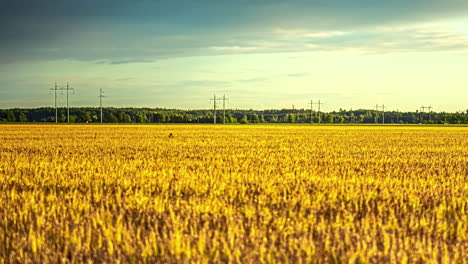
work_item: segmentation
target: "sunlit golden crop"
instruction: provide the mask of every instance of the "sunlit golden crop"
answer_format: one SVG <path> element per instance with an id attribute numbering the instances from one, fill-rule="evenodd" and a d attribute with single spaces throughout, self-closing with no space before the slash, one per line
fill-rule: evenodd
<path id="1" fill-rule="evenodd" d="M 141 126 L 102 126 L 2 125 L 0 129 L 0 263 L 120 262 L 141 263 L 221 262 L 248 263 L 466 263 L 468 240 L 468 127 L 383 127 L 359 126 L 353 127 L 268 125 L 260 126 L 167 125 Z"/>

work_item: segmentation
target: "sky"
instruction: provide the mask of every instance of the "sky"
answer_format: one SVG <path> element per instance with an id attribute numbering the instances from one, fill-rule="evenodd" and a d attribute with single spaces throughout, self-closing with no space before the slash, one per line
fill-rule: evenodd
<path id="1" fill-rule="evenodd" d="M 211 109 L 213 95 L 229 97 L 228 108 L 246 109 L 309 108 L 309 103 L 320 100 L 324 111 L 343 109 L 370 109 L 383 104 L 390 110 L 413 111 L 423 106 L 432 106 L 434 111 L 465 111 L 468 107 L 468 0 L 395 0 L 391 1 L 371 0 L 189 0 L 0 0 L 0 108 L 28 108 L 54 105 L 54 96 L 50 89 L 56 84 L 63 88 L 68 82 L 75 90 L 70 95 L 70 106 L 99 106 L 99 88 L 105 91 L 104 105 L 116 107 L 158 107 L 188 109 Z M 64 107 L 66 95 L 59 93 L 58 104 Z"/>

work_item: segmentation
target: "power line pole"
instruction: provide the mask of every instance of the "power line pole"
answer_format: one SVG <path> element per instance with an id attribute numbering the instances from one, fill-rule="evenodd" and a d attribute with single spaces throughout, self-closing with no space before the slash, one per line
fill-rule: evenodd
<path id="1" fill-rule="evenodd" d="M 420 108 L 420 124 L 422 124 L 424 119 L 424 115 L 423 114 L 425 108 L 426 107 L 422 106 Z"/>
<path id="2" fill-rule="evenodd" d="M 428 107 L 429 113 L 429 121 L 432 121 L 431 112 L 432 114 L 432 106 L 430 106 Z"/>
<path id="3" fill-rule="evenodd" d="M 318 115 L 319 125 L 321 122 L 321 106 L 322 104 L 320 100 L 318 102 Z"/>
<path id="4" fill-rule="evenodd" d="M 103 114 L 102 99 L 103 98 L 105 97 L 103 91 L 101 87 L 100 90 L 100 96 L 99 94 L 100 102 L 100 122 L 102 125 L 103 121 Z"/>
<path id="5" fill-rule="evenodd" d="M 313 100 L 311 100 L 309 104 L 311 106 L 310 113 L 310 123 L 313 124 L 313 103 L 314 105 Z"/>
<path id="6" fill-rule="evenodd" d="M 431 117 L 430 113 L 432 110 L 432 106 L 421 106 L 420 111 L 421 116 L 420 121 L 421 119 L 421 124 L 423 123 L 424 113 L 426 109 L 429 110 L 429 119 L 431 122 Z"/>
<path id="7" fill-rule="evenodd" d="M 211 99 L 209 100 L 212 100 L 214 103 L 214 124 L 216 124 L 216 116 L 217 118 L 216 113 L 216 107 L 217 103 L 216 105 L 217 100 L 223 100 L 220 98 L 216 98 L 216 94 L 213 95 L 215 96 Z"/>
<path id="8" fill-rule="evenodd" d="M 223 100 L 222 98 L 223 102 L 223 124 L 225 124 L 226 116 L 226 111 L 225 104 L 226 100 L 229 101 L 228 97 L 227 99 L 225 95 L 223 95 Z"/>
<path id="9" fill-rule="evenodd" d="M 50 88 L 51 91 L 54 91 L 55 97 L 54 95 L 55 99 L 55 120 L 57 124 L 58 122 L 58 117 L 57 102 L 57 91 L 60 90 L 57 86 L 57 83 L 55 83 L 54 88 Z"/>
<path id="10" fill-rule="evenodd" d="M 374 119 L 374 123 L 376 124 L 378 123 L 378 119 L 377 115 L 380 111 L 380 107 L 377 103 L 375 106 L 376 114 Z M 385 124 L 385 107 L 384 103 L 381 107 L 382 109 L 382 124 Z"/>
<path id="11" fill-rule="evenodd" d="M 71 89 L 74 93 L 74 88 L 69 87 L 68 81 L 67 84 L 66 88 L 60 88 L 60 90 L 66 90 L 67 100 L 66 99 L 67 111 L 67 123 L 70 123 L 69 116 L 69 92 Z"/>
<path id="12" fill-rule="evenodd" d="M 383 119 L 382 124 L 385 124 L 385 106 L 383 103 L 382 107 L 382 111 Z"/>
<path id="13" fill-rule="evenodd" d="M 318 122 L 320 125 L 321 121 L 321 105 L 323 105 L 319 99 L 318 102 L 319 103 L 313 103 L 311 100 L 311 104 L 315 104 L 318 105 Z"/>
<path id="14" fill-rule="evenodd" d="M 378 120 L 378 119 L 377 115 L 379 111 L 379 107 L 376 103 L 375 108 L 376 113 L 375 111 L 374 123 L 377 124 Z"/>
<path id="15" fill-rule="evenodd" d="M 214 104 L 214 124 L 216 124 L 216 102 L 217 98 L 216 100 L 216 94 L 214 94 L 214 96 L 212 100 L 213 100 Z"/>

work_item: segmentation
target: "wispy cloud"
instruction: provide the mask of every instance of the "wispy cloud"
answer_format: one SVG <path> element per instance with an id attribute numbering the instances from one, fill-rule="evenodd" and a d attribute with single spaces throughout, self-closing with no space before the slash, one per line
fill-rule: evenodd
<path id="1" fill-rule="evenodd" d="M 87 61 L 116 65 L 121 64 L 150 62 L 160 59 L 179 57 L 231 54 L 336 50 L 366 53 L 379 52 L 383 53 L 416 50 L 432 51 L 449 50 L 465 51 L 467 38 L 453 29 L 438 27 L 438 23 L 462 17 L 466 18 L 468 13 L 468 0 L 412 0 L 375 1 L 371 0 L 354 1 L 348 0 L 307 1 L 254 0 L 222 1 L 209 0 L 197 1 L 171 1 L 167 0 L 147 1 L 105 0 L 101 1 L 85 0 L 78 1 L 64 0 L 22 1 L 5 0 L 0 11 L 0 58 L 3 63 L 21 60 L 58 60 L 67 59 Z M 74 10 L 72 14 L 66 10 Z"/>
<path id="2" fill-rule="evenodd" d="M 306 72 L 301 72 L 299 73 L 292 73 L 288 74 L 288 77 L 296 77 L 294 78 L 307 76 L 310 74 Z"/>
<path id="3" fill-rule="evenodd" d="M 97 61 L 94 63 L 99 64 L 107 64 L 116 65 L 122 64 L 141 63 L 151 63 L 155 62 L 155 60 L 143 59 L 139 59 L 133 58 L 135 59 L 130 59 L 112 60 L 105 60 Z"/>
<path id="4" fill-rule="evenodd" d="M 215 52 L 228 53 L 234 52 L 236 53 L 249 52 L 254 51 L 258 49 L 257 47 L 241 46 L 214 46 L 212 47 L 208 47 L 212 50 L 217 51 Z"/>
<path id="5" fill-rule="evenodd" d="M 207 56 L 231 54 L 315 52 L 322 51 L 342 52 L 352 54 L 382 54 L 406 52 L 414 52 L 452 51 L 466 53 L 468 49 L 468 39 L 467 35 L 452 28 L 435 23 L 425 24 L 390 26 L 385 25 L 354 31 L 319 31 L 290 28 L 272 29 L 253 33 L 245 32 L 216 33 L 185 36 L 181 39 L 175 40 L 169 36 L 160 37 L 156 36 L 146 36 L 136 40 L 139 36 L 132 33 L 124 35 L 113 35 L 112 47 L 108 47 L 107 36 L 102 39 L 97 39 L 81 45 L 69 45 L 70 40 L 66 40 L 62 46 L 59 41 L 54 48 L 47 48 L 33 47 L 21 55 L 38 60 L 59 60 L 63 59 L 88 61 L 100 64 L 118 65 L 134 63 L 150 63 L 163 59 L 196 56 Z M 75 39 L 86 38 L 86 34 L 82 36 L 77 32 Z"/>
<path id="6" fill-rule="evenodd" d="M 351 32 L 337 31 L 312 31 L 304 29 L 290 29 L 278 28 L 273 30 L 273 34 L 274 33 L 280 37 L 288 39 L 295 38 L 329 38 L 351 34 Z"/>
<path id="7" fill-rule="evenodd" d="M 254 83 L 267 81 L 270 78 L 264 77 L 255 77 L 257 78 L 241 79 L 237 80 L 234 82 L 241 83 Z"/>

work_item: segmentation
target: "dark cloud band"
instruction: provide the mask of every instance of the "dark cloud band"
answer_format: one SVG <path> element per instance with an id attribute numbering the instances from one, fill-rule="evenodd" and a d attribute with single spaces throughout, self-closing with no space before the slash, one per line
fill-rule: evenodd
<path id="1" fill-rule="evenodd" d="M 3 0 L 0 5 L 0 60 L 4 62 L 33 59 L 53 59 L 64 58 L 103 61 L 133 61 L 152 60 L 176 54 L 180 56 L 208 52 L 210 46 L 232 47 L 247 45 L 251 42 L 269 42 L 267 31 L 276 28 L 296 28 L 313 31 L 328 31 L 332 30 L 351 31 L 391 24 L 413 24 L 428 21 L 444 20 L 468 14 L 468 1 L 462 0 L 398 0 L 388 1 L 366 0 L 293 0 L 289 1 L 271 0 L 244 0 L 230 1 L 208 0 L 71 0 Z M 218 48 L 218 53 L 236 50 L 235 48 Z M 254 48 L 238 47 L 238 51 L 251 52 Z M 173 36 L 188 36 L 188 38 L 175 40 Z M 276 43 L 277 46 L 292 46 L 287 43 Z"/>

